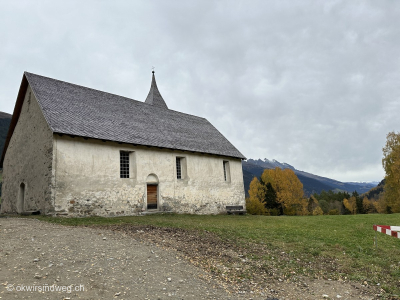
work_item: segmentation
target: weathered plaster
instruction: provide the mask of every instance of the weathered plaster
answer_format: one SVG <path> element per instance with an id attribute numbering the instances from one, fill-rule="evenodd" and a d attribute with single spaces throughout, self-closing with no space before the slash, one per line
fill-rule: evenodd
<path id="1" fill-rule="evenodd" d="M 245 205 L 241 159 L 237 159 L 150 147 L 136 146 L 107 142 L 91 139 L 86 140 L 80 137 L 59 136 L 54 134 L 54 153 L 53 158 L 55 167 L 53 172 L 55 205 L 56 214 L 74 216 L 101 215 L 101 216 L 134 215 L 146 210 L 146 186 L 148 182 L 158 180 L 158 198 L 159 210 L 183 213 L 212 214 L 224 212 L 226 205 Z M 130 151 L 130 173 L 133 178 L 120 178 L 119 151 Z M 184 175 L 182 179 L 176 179 L 176 157 L 184 157 Z M 229 183 L 224 180 L 223 167 L 223 160 L 229 161 L 230 175 Z"/>
<path id="2" fill-rule="evenodd" d="M 45 119 L 37 101 L 30 87 L 28 87 L 25 96 L 20 116 L 10 141 L 5 157 L 3 167 L 3 174 L 2 197 L 1 212 L 8 213 L 20 213 L 30 211 L 40 211 L 46 214 L 52 214 L 54 210 L 51 191 L 52 163 L 52 143 L 53 135 Z M 22 183 L 25 184 L 24 204 L 20 200 L 22 196 L 20 192 Z"/>

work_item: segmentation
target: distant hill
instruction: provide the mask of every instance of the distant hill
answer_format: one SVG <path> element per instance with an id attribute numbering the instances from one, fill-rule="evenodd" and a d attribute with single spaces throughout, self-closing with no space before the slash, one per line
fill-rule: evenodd
<path id="1" fill-rule="evenodd" d="M 0 112 L 0 148 L 1 152 L 0 153 L 2 153 L 10 124 L 12 116 L 13 115 L 4 112 Z"/>
<path id="2" fill-rule="evenodd" d="M 371 189 L 367 192 L 361 195 L 361 198 L 367 197 L 368 199 L 373 200 L 371 199 L 378 200 L 380 195 L 384 191 L 385 179 L 383 179 L 377 186 Z"/>
<path id="3" fill-rule="evenodd" d="M 243 173 L 246 196 L 251 181 L 255 176 L 259 178 L 265 169 L 273 169 L 277 167 L 284 169 L 289 169 L 293 170 L 303 185 L 304 192 L 308 196 L 314 193 L 321 193 L 324 189 L 326 191 L 330 190 L 337 191 L 346 191 L 350 193 L 356 191 L 360 194 L 364 193 L 377 186 L 378 182 L 361 183 L 351 182 L 342 182 L 332 179 L 316 175 L 295 169 L 294 167 L 286 163 L 281 163 L 275 160 L 261 159 L 256 160 L 248 159 L 247 161 L 243 161 Z"/>

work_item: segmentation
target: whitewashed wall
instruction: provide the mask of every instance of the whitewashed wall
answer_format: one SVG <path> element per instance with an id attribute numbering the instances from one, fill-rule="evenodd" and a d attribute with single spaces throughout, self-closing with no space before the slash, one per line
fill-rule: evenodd
<path id="1" fill-rule="evenodd" d="M 55 170 L 53 179 L 56 214 L 74 216 L 101 215 L 101 216 L 132 215 L 146 210 L 146 186 L 149 181 L 158 181 L 158 200 L 159 210 L 182 213 L 213 214 L 224 212 L 226 205 L 245 205 L 245 201 L 241 160 L 196 153 L 121 144 L 114 142 L 104 142 L 92 139 L 86 140 L 80 137 L 74 137 L 54 135 L 54 142 L 53 163 Z M 131 178 L 120 178 L 120 151 L 131 151 L 130 158 L 131 164 L 130 168 Z M 176 178 L 176 156 L 185 158 L 187 174 L 181 179 Z M 223 160 L 229 161 L 230 179 L 227 183 L 224 178 L 223 167 Z"/>
<path id="2" fill-rule="evenodd" d="M 8 213 L 20 213 L 32 211 L 40 211 L 45 214 L 52 214 L 54 210 L 51 192 L 52 174 L 52 164 L 53 156 L 52 152 L 53 142 L 52 143 L 53 135 L 42 113 L 38 103 L 30 87 L 28 87 L 25 96 L 20 115 L 6 153 L 3 165 L 3 173 L 2 196 L 1 212 Z M 20 188 L 22 182 L 25 186 L 24 201 L 20 202 L 21 197 Z"/>

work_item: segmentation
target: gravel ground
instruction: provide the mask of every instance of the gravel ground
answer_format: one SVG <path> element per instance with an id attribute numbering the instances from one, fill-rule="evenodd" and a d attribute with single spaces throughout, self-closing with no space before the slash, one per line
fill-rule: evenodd
<path id="1" fill-rule="evenodd" d="M 126 230 L 80 227 L 69 227 L 42 222 L 34 219 L 10 218 L 0 218 L 0 299 L 269 299 L 375 299 L 373 291 L 364 286 L 345 282 L 301 279 L 297 284 L 272 278 L 268 279 L 261 289 L 256 289 L 257 283 L 244 283 L 238 285 L 223 278 L 223 273 L 212 274 L 206 265 L 218 264 L 219 260 L 205 260 L 206 251 L 201 251 L 194 256 L 177 248 L 192 248 L 185 246 L 184 231 L 175 232 L 137 229 Z M 240 257 L 236 249 L 221 249 L 225 256 Z M 73 291 L 39 291 L 45 288 L 66 288 Z M 36 291 L 21 291 L 22 286 L 36 286 Z M 254 288 L 243 288 L 246 284 Z M 246 259 L 239 258 L 244 264 Z"/>

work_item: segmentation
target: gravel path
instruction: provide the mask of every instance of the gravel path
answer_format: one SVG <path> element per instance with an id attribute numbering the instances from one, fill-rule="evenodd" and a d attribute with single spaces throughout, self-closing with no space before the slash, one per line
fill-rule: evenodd
<path id="1" fill-rule="evenodd" d="M 302 288 L 289 283 L 278 281 L 262 295 L 253 294 L 249 291 L 241 293 L 228 293 L 234 290 L 222 285 L 206 272 L 190 263 L 177 251 L 158 246 L 150 241 L 139 240 L 131 235 L 116 231 L 97 228 L 69 227 L 42 222 L 34 219 L 10 218 L 0 218 L 0 299 L 204 299 L 328 299 L 337 299 L 337 295 L 341 294 L 341 299 L 373 299 L 361 292 L 360 288 L 339 282 L 315 281 L 309 282 Z M 66 287 L 72 291 L 39 291 L 47 285 L 47 289 L 54 285 L 58 288 Z M 22 286 L 36 286 L 37 291 L 21 291 Z"/>
<path id="2" fill-rule="evenodd" d="M 233 299 L 225 291 L 214 284 L 205 282 L 201 277 L 207 275 L 199 269 L 177 257 L 175 252 L 163 250 L 154 246 L 145 245 L 131 238 L 105 230 L 89 228 L 73 228 L 51 224 L 32 219 L 5 218 L 0 220 L 0 240 L 1 244 L 0 253 L 0 284 L 2 284 L 0 295 L 3 299 L 158 299 L 205 299 Z M 67 286 L 72 285 L 78 288 L 83 285 L 85 290 L 76 292 L 29 292 L 17 291 L 22 284 L 27 286 L 34 285 L 38 286 L 49 285 Z M 14 286 L 14 291 L 8 291 L 9 284 Z"/>

